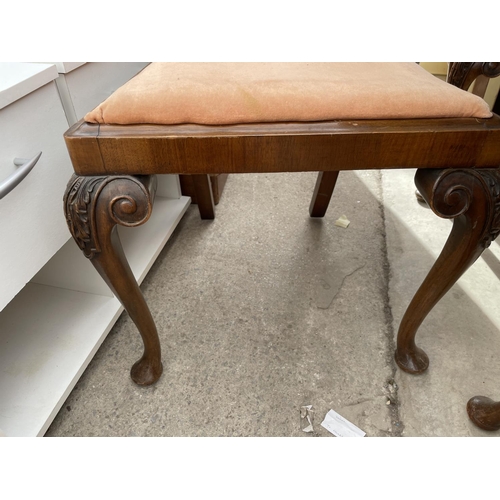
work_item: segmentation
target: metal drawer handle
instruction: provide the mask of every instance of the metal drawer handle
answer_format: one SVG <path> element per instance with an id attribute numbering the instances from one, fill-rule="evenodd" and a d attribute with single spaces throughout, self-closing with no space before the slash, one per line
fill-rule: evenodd
<path id="1" fill-rule="evenodd" d="M 12 174 L 6 179 L 0 183 L 0 200 L 8 194 L 26 177 L 36 164 L 40 157 L 42 153 L 42 151 L 30 159 L 14 158 L 14 164 L 20 167 Z"/>

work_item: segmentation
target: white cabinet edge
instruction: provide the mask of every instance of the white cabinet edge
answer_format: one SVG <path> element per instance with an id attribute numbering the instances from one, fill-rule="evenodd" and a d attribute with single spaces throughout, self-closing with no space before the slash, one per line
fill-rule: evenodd
<path id="1" fill-rule="evenodd" d="M 58 73 L 65 74 L 70 72 L 77 68 L 87 63 L 85 62 L 50 62 L 47 64 L 55 64 L 57 69 Z"/>
<path id="2" fill-rule="evenodd" d="M 0 62 L 0 110 L 30 93 L 55 80 L 58 76 L 58 72 L 56 66 L 52 64 L 28 63 L 6 62 Z"/>

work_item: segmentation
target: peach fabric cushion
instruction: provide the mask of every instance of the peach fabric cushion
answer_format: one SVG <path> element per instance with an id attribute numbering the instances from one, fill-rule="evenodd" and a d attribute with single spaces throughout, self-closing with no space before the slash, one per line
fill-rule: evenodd
<path id="1" fill-rule="evenodd" d="M 444 82 L 429 73 L 415 63 L 152 63 L 84 117 L 87 122 L 115 124 L 178 124 L 185 123 L 208 124 L 228 124 L 262 122 L 311 121 L 358 119 L 385 119 L 463 117 L 487 118 L 492 116 L 487 103 L 478 97 Z"/>

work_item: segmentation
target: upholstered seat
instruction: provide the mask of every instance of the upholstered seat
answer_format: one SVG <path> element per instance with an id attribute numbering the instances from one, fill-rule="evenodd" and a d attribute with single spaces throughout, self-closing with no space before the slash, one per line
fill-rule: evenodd
<path id="1" fill-rule="evenodd" d="M 493 76 L 500 74 L 500 63 L 452 63 L 449 79 L 456 87 L 436 78 L 412 63 L 153 63 L 71 128 L 64 136 L 76 175 L 70 180 L 65 197 L 65 210 L 69 228 L 75 240 L 124 305 L 137 326 L 144 342 L 144 354 L 131 370 L 132 380 L 141 385 L 153 384 L 162 374 L 161 351 L 155 324 L 126 259 L 115 230 L 117 224 L 132 226 L 144 223 L 152 211 L 155 194 L 155 174 L 190 174 L 195 185 L 201 214 L 213 218 L 213 204 L 207 174 L 222 173 L 320 171 L 310 207 L 311 217 L 324 216 L 340 170 L 417 168 L 416 185 L 430 207 L 437 215 L 455 220 L 452 231 L 444 249 L 408 307 L 399 328 L 395 358 L 400 369 L 416 374 L 424 372 L 430 363 L 426 353 L 415 344 L 416 332 L 429 312 L 500 232 L 500 117 L 491 113 L 485 101 L 465 90 L 478 75 Z M 474 399 L 470 417 L 484 428 L 500 428 L 500 405 Z"/>
<path id="2" fill-rule="evenodd" d="M 86 122 L 106 124 L 181 124 L 186 123 L 216 125 L 245 123 L 379 119 L 397 119 L 463 117 L 487 118 L 492 116 L 488 106 L 481 98 L 461 90 L 438 79 L 414 63 L 173 63 L 152 63 L 85 117 Z"/>

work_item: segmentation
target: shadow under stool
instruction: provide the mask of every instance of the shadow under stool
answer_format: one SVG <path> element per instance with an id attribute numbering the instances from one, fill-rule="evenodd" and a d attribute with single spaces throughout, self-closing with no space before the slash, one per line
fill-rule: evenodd
<path id="1" fill-rule="evenodd" d="M 415 180 L 418 189 L 436 215 L 454 220 L 452 231 L 441 253 L 409 305 L 399 327 L 395 360 L 400 369 L 415 375 L 428 369 L 428 355 L 414 343 L 417 330 L 429 312 L 498 235 L 500 228 L 500 116 L 492 114 L 484 100 L 439 79 L 412 63 L 152 63 L 66 132 L 65 139 L 75 172 L 68 185 L 64 200 L 67 223 L 76 242 L 124 306 L 143 337 L 144 354 L 131 368 L 131 377 L 138 385 L 150 385 L 162 374 L 161 349 L 156 327 L 141 291 L 129 267 L 115 226 L 139 226 L 147 221 L 153 209 L 157 174 L 191 174 L 203 218 L 214 218 L 208 175 L 221 174 L 319 171 L 310 207 L 311 217 L 324 217 L 340 171 L 407 168 L 417 168 Z M 488 429 L 500 429 L 500 404 L 477 396 L 468 403 L 469 417 L 478 425 Z M 456 78 L 466 78 L 478 70 L 471 63 L 452 63 Z"/>

